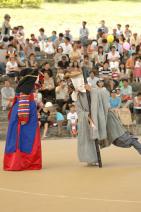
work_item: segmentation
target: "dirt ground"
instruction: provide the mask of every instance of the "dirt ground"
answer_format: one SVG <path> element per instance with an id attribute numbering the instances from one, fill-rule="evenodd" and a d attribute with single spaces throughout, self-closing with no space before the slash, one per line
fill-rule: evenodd
<path id="1" fill-rule="evenodd" d="M 58 141 L 51 140 L 42 142 L 43 152 L 43 169 L 39 171 L 11 172 L 4 172 L 2 169 L 4 142 L 0 142 L 0 212 L 58 212 L 141 212 L 141 156 L 132 149 L 123 149 L 112 147 L 102 150 L 103 168 L 101 169 L 94 167 L 88 167 L 84 164 L 80 164 L 77 158 L 77 141 L 70 139 L 56 140 Z"/>

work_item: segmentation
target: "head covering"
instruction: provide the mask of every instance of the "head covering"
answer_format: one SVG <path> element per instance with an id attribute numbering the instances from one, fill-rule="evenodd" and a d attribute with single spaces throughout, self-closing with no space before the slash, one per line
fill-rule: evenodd
<path id="1" fill-rule="evenodd" d="M 33 91 L 37 77 L 38 77 L 38 69 L 24 68 L 26 69 L 21 70 L 20 75 L 21 78 L 16 89 L 16 93 L 20 93 L 29 94 Z"/>
<path id="2" fill-rule="evenodd" d="M 4 17 L 5 19 L 10 18 L 11 18 L 9 14 L 5 14 Z"/>
<path id="3" fill-rule="evenodd" d="M 54 105 L 50 102 L 46 102 L 45 107 L 45 108 L 52 107 Z"/>

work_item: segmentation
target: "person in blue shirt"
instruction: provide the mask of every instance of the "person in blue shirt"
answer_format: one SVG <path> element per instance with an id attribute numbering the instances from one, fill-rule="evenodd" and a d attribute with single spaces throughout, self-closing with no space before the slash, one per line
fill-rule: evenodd
<path id="1" fill-rule="evenodd" d="M 110 103 L 110 107 L 111 109 L 115 109 L 120 108 L 121 104 L 121 98 L 118 96 L 116 96 L 116 92 L 114 89 L 112 92 L 111 90 Z"/>
<path id="2" fill-rule="evenodd" d="M 52 34 L 50 38 L 53 43 L 56 41 L 57 37 L 56 33 L 57 35 L 56 31 L 52 31 Z"/>
<path id="3" fill-rule="evenodd" d="M 62 134 L 62 126 L 64 121 L 64 117 L 62 113 L 61 114 L 61 109 L 60 108 L 56 108 L 56 119 L 58 127 L 58 136 L 61 136 Z"/>

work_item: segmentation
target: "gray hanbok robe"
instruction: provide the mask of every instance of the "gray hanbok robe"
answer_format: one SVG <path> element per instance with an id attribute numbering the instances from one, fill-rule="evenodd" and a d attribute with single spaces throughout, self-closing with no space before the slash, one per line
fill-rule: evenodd
<path id="1" fill-rule="evenodd" d="M 98 139 L 98 140 L 107 138 L 106 126 L 107 116 L 109 105 L 108 103 L 109 99 L 108 93 L 106 89 L 93 88 L 91 92 L 91 117 L 96 127 L 96 130 L 95 128 L 93 133 L 92 130 L 94 130 L 90 127 L 88 119 L 89 112 L 89 108 L 86 93 L 80 93 L 78 96 L 77 104 L 78 122 L 78 156 L 80 161 L 83 162 L 92 163 L 96 163 L 98 162 L 95 144 L 95 140 Z"/>

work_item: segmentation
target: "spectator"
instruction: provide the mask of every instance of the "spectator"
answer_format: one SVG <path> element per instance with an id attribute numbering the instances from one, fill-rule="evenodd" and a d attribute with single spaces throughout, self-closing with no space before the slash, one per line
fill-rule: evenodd
<path id="1" fill-rule="evenodd" d="M 82 55 L 81 57 L 81 53 L 79 49 L 78 50 L 78 46 L 77 43 L 74 43 L 72 48 L 72 52 L 71 50 L 69 57 L 72 63 L 73 62 L 75 61 L 80 62 Z"/>
<path id="2" fill-rule="evenodd" d="M 136 82 L 141 82 L 141 58 L 140 57 L 136 57 L 135 62 L 135 67 L 133 73 L 134 78 Z"/>
<path id="3" fill-rule="evenodd" d="M 94 70 L 90 72 L 90 75 L 87 79 L 88 84 L 93 88 L 97 87 L 97 83 L 99 80 L 99 78 L 95 76 L 96 74 L 96 70 L 95 72 Z"/>
<path id="4" fill-rule="evenodd" d="M 5 36 L 9 37 L 10 36 L 10 32 L 11 28 L 10 21 L 11 17 L 9 16 L 11 15 L 5 14 L 4 19 L 4 23 L 3 21 L 1 33 L 3 37 Z"/>
<path id="5" fill-rule="evenodd" d="M 68 87 L 65 81 L 63 80 L 62 80 L 58 83 L 60 84 L 56 87 L 55 91 L 56 95 L 56 102 L 60 107 L 60 108 L 64 109 L 66 103 L 69 97 L 68 94 Z"/>
<path id="6" fill-rule="evenodd" d="M 85 21 L 82 22 L 82 27 L 80 29 L 79 36 L 82 46 L 87 46 L 88 42 L 89 31 L 87 27 L 86 29 L 87 22 Z"/>
<path id="7" fill-rule="evenodd" d="M 63 55 L 63 51 L 62 47 L 58 47 L 57 50 L 57 51 L 54 57 L 55 67 L 57 70 L 58 66 L 58 62 L 61 61 Z"/>
<path id="8" fill-rule="evenodd" d="M 67 129 L 69 132 L 71 136 L 76 136 L 77 134 L 77 127 L 78 117 L 76 111 L 75 105 L 72 104 L 70 107 L 70 109 L 67 115 L 67 122 L 68 120 L 67 125 Z"/>
<path id="9" fill-rule="evenodd" d="M 35 53 L 35 50 L 33 45 L 32 42 L 31 43 L 29 39 L 26 39 L 25 44 L 24 51 L 27 59 L 29 57 L 31 53 Z"/>
<path id="10" fill-rule="evenodd" d="M 50 74 L 49 76 L 49 74 L 46 70 L 44 73 L 44 84 L 43 84 L 41 92 L 43 96 L 43 99 L 45 100 L 49 99 L 47 100 L 54 100 L 55 96 L 55 87 L 54 80 Z"/>
<path id="11" fill-rule="evenodd" d="M 63 69 L 58 68 L 57 71 L 56 78 L 55 78 L 57 85 L 61 80 L 65 80 L 64 79 L 65 74 Z"/>
<path id="12" fill-rule="evenodd" d="M 120 77 L 121 79 L 126 77 L 127 76 L 127 72 L 126 67 L 124 63 L 120 63 L 119 68 L 120 73 Z"/>
<path id="13" fill-rule="evenodd" d="M 97 69 L 98 69 L 103 66 L 103 65 L 106 60 L 106 56 L 103 50 L 103 48 L 104 47 L 100 46 L 98 48 L 98 53 L 95 59 L 95 65 Z"/>
<path id="14" fill-rule="evenodd" d="M 7 51 L 4 47 L 3 42 L 1 42 L 0 45 L 0 75 L 4 75 L 5 73 L 6 59 L 6 57 L 5 56 Z"/>
<path id="15" fill-rule="evenodd" d="M 35 89 L 34 95 L 34 99 L 37 105 L 37 109 L 38 107 L 40 109 L 43 105 L 42 98 L 42 94 L 37 90 L 39 89 Z"/>
<path id="16" fill-rule="evenodd" d="M 46 42 L 47 40 L 47 35 L 46 37 L 44 28 L 40 28 L 39 31 L 40 35 L 38 37 L 38 41 L 41 42 Z"/>
<path id="17" fill-rule="evenodd" d="M 50 75 L 48 76 L 52 77 L 53 76 L 53 72 L 51 68 L 49 63 L 47 62 L 46 61 L 43 65 L 43 70 L 41 71 L 46 72 Z"/>
<path id="18" fill-rule="evenodd" d="M 103 65 L 103 67 L 99 68 L 99 77 L 105 79 L 103 80 L 107 80 L 111 78 L 112 72 L 109 68 L 109 64 L 108 61 L 105 61 Z"/>
<path id="19" fill-rule="evenodd" d="M 63 114 L 61 112 L 60 108 L 56 108 L 56 117 L 58 128 L 58 136 L 62 136 L 62 130 L 64 119 L 65 121 Z"/>
<path id="20" fill-rule="evenodd" d="M 139 124 L 141 124 L 141 92 L 138 92 L 137 96 L 134 98 L 134 110 L 136 121 L 137 126 Z"/>
<path id="21" fill-rule="evenodd" d="M 106 87 L 110 93 L 112 90 L 114 90 L 118 87 L 119 83 L 115 80 L 111 79 L 108 80 L 110 81 L 106 81 Z"/>
<path id="22" fill-rule="evenodd" d="M 64 42 L 65 43 L 61 43 L 59 46 L 60 48 L 61 46 L 63 50 L 63 54 L 65 54 L 69 56 L 71 51 L 72 51 L 72 46 L 70 42 L 70 38 L 69 37 L 65 37 Z"/>
<path id="23" fill-rule="evenodd" d="M 113 68 L 111 69 L 112 71 L 112 79 L 118 81 L 119 81 L 120 78 L 120 74 L 117 68 Z"/>
<path id="24" fill-rule="evenodd" d="M 38 40 L 35 36 L 35 34 L 31 34 L 31 39 L 30 39 L 32 42 L 34 46 L 38 46 Z"/>
<path id="25" fill-rule="evenodd" d="M 108 53 L 110 49 L 110 46 L 107 40 L 108 39 L 103 38 L 105 39 L 102 39 L 102 44 L 101 45 L 103 48 L 104 53 Z"/>
<path id="26" fill-rule="evenodd" d="M 127 42 L 130 42 L 130 39 L 132 35 L 132 30 L 131 32 L 130 27 L 128 23 L 127 25 L 125 25 L 124 35 Z"/>
<path id="27" fill-rule="evenodd" d="M 133 33 L 133 34 L 130 40 L 130 44 L 133 45 L 138 46 L 140 43 L 140 39 L 137 33 Z"/>
<path id="28" fill-rule="evenodd" d="M 50 38 L 51 42 L 53 42 L 54 43 L 57 39 L 57 32 L 56 31 L 52 31 L 52 34 Z"/>
<path id="29" fill-rule="evenodd" d="M 48 129 L 50 122 L 50 111 L 52 107 L 53 106 L 51 102 L 47 102 L 44 107 L 45 108 L 41 109 L 39 117 L 39 123 L 40 127 L 43 127 L 43 134 L 42 139 L 45 139 L 47 137 Z"/>
<path id="30" fill-rule="evenodd" d="M 13 98 L 14 100 L 15 93 L 14 89 L 10 86 L 10 82 L 9 81 L 5 81 L 5 85 L 1 90 L 2 104 L 2 110 L 4 111 L 12 106 Z"/>
<path id="31" fill-rule="evenodd" d="M 116 37 L 119 38 L 119 36 L 123 34 L 122 30 L 121 29 L 122 25 L 121 27 L 121 24 L 117 24 L 117 26 Z"/>
<path id="32" fill-rule="evenodd" d="M 26 67 L 29 67 L 34 69 L 37 68 L 38 65 L 36 60 L 34 52 L 33 54 L 32 52 L 29 56 L 29 60 L 26 61 Z"/>
<path id="33" fill-rule="evenodd" d="M 119 62 L 120 56 L 118 50 L 117 52 L 115 46 L 113 46 L 112 45 L 111 50 L 108 54 L 108 57 L 107 58 L 109 62 L 110 66 L 110 68 L 116 67 L 114 68 L 119 68 Z"/>
<path id="34" fill-rule="evenodd" d="M 86 74 L 86 77 L 89 77 L 90 71 L 92 70 L 93 66 L 93 64 L 89 59 L 88 55 L 84 55 L 84 59 L 81 63 L 80 66 L 85 74 Z"/>
<path id="35" fill-rule="evenodd" d="M 91 41 L 90 40 L 87 48 L 87 54 L 92 62 L 93 59 L 94 60 L 96 50 L 97 46 L 97 42 Z"/>
<path id="36" fill-rule="evenodd" d="M 104 34 L 108 34 L 109 29 L 107 29 L 109 28 L 105 26 L 105 20 L 103 20 L 99 23 L 102 25 L 98 28 L 98 30 L 101 29 Z"/>
<path id="37" fill-rule="evenodd" d="M 132 57 L 131 55 L 129 59 L 128 58 L 126 62 L 127 76 L 130 80 L 132 77 L 133 72 L 135 63 L 136 53 L 132 53 Z"/>
<path id="38" fill-rule="evenodd" d="M 68 37 L 69 38 L 71 43 L 72 43 L 73 39 L 72 35 L 70 33 L 70 29 L 66 29 L 65 32 L 64 37 Z"/>
<path id="39" fill-rule="evenodd" d="M 59 33 L 59 38 L 55 40 L 54 44 L 56 49 L 60 46 L 60 44 L 64 43 L 64 37 L 63 33 Z"/>
<path id="40" fill-rule="evenodd" d="M 128 79 L 124 79 L 122 80 L 123 84 L 123 87 L 121 87 L 121 96 L 122 102 L 125 107 L 129 107 L 129 105 L 133 102 L 132 95 L 132 88 L 129 84 Z"/>
<path id="41" fill-rule="evenodd" d="M 58 67 L 64 71 L 64 73 L 68 70 L 69 66 L 69 62 L 66 55 L 63 55 L 61 61 L 58 62 Z"/>
<path id="42" fill-rule="evenodd" d="M 19 75 L 19 70 L 17 61 L 15 57 L 13 56 L 11 56 L 6 64 L 6 74 L 11 77 L 15 77 L 15 81 L 16 80 L 18 75 Z"/>
<path id="43" fill-rule="evenodd" d="M 49 56 L 49 58 L 54 56 L 55 51 L 55 47 L 52 41 L 51 42 L 51 38 L 48 38 L 48 42 L 47 40 L 45 47 L 45 52 L 47 55 L 47 59 Z"/>
<path id="44" fill-rule="evenodd" d="M 110 108 L 113 109 L 119 109 L 121 105 L 121 98 L 116 95 L 116 90 L 112 90 L 114 91 L 111 91 L 110 102 Z"/>

